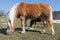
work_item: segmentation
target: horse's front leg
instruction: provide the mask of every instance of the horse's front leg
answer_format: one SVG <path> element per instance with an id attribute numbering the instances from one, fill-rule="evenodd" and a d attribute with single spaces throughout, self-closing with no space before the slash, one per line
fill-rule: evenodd
<path id="1" fill-rule="evenodd" d="M 23 27 L 22 31 L 21 32 L 21 33 L 25 33 L 25 17 L 21 16 L 20 19 L 21 17 L 21 23 Z"/>
<path id="2" fill-rule="evenodd" d="M 41 33 L 45 33 L 46 32 L 45 27 L 46 29 L 46 21 L 43 21 L 43 27 L 41 28 L 43 28 Z"/>

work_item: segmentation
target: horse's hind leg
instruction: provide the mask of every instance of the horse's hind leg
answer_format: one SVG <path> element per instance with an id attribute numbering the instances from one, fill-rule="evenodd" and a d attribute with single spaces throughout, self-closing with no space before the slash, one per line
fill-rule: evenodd
<path id="1" fill-rule="evenodd" d="M 51 20 L 50 20 L 51 32 L 53 36 L 55 33 L 53 26 L 53 24 Z"/>
<path id="2" fill-rule="evenodd" d="M 47 18 L 46 23 L 46 24 L 49 29 L 49 31 L 53 32 L 52 33 L 53 36 L 55 32 L 53 26 L 52 20 L 49 18 Z"/>
<path id="3" fill-rule="evenodd" d="M 20 19 L 21 17 L 21 24 L 23 27 L 22 31 L 21 32 L 21 33 L 25 33 L 25 17 L 21 16 Z"/>
<path id="4" fill-rule="evenodd" d="M 35 27 L 36 23 L 35 20 L 31 20 L 30 25 L 30 27 L 33 27 L 31 28 Z"/>

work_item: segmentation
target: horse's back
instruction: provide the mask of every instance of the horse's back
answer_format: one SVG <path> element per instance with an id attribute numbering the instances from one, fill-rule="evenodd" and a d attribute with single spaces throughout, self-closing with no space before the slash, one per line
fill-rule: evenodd
<path id="1" fill-rule="evenodd" d="M 30 4 L 24 3 L 20 3 L 18 7 L 18 13 L 19 13 L 24 16 L 26 16 L 30 18 L 30 17 L 33 18 L 38 17 L 40 14 L 40 9 L 41 11 L 39 4 Z"/>
<path id="2" fill-rule="evenodd" d="M 20 13 L 20 15 L 27 16 L 28 18 L 32 17 L 30 18 L 35 18 L 39 16 L 41 13 L 42 15 L 42 11 L 45 15 L 49 16 L 47 15 L 51 15 L 48 13 L 50 12 L 50 8 L 48 4 L 41 4 L 43 3 L 37 4 L 39 3 L 35 4 L 30 4 L 22 2 L 22 3 L 19 4 L 17 10 L 18 8 L 18 13 Z"/>

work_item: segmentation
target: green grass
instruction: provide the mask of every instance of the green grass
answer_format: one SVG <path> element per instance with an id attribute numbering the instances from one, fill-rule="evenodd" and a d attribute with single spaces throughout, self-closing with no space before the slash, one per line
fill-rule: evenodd
<path id="1" fill-rule="evenodd" d="M 20 21 L 18 19 L 17 24 L 17 26 L 15 32 L 11 35 L 7 35 L 5 34 L 7 26 L 6 28 L 6 25 L 0 25 L 0 40 L 60 40 L 60 24 L 54 24 L 54 28 L 56 32 L 54 36 L 53 34 L 53 36 L 47 33 L 43 34 L 40 33 L 41 28 L 42 30 L 41 26 L 37 28 L 34 29 L 36 30 L 30 31 L 26 31 L 26 33 L 25 34 L 21 34 L 20 32 L 22 28 L 21 25 Z M 37 25 L 40 25 L 38 22 Z M 0 24 L 1 24 L 1 23 L 0 22 Z M 29 26 L 29 23 L 28 24 Z M 41 23 L 41 25 L 42 25 L 42 24 Z"/>

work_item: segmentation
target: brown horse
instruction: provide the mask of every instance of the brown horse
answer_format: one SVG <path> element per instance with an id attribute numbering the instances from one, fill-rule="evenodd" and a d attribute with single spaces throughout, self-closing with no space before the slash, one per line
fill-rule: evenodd
<path id="1" fill-rule="evenodd" d="M 52 35 L 55 33 L 53 28 L 52 21 L 52 11 L 51 7 L 47 4 L 30 4 L 22 2 L 20 3 L 18 3 L 13 6 L 8 13 L 7 18 L 7 25 L 8 23 L 7 27 L 8 26 L 7 30 L 7 34 L 9 34 L 13 32 L 14 32 L 14 31 L 16 24 L 16 18 L 20 18 L 21 19 L 21 23 L 23 28 L 21 33 L 25 33 L 25 24 L 27 19 L 35 20 L 37 18 L 41 15 L 45 15 L 46 19 L 46 23 L 49 28 L 50 26 L 51 32 L 52 30 Z"/>

